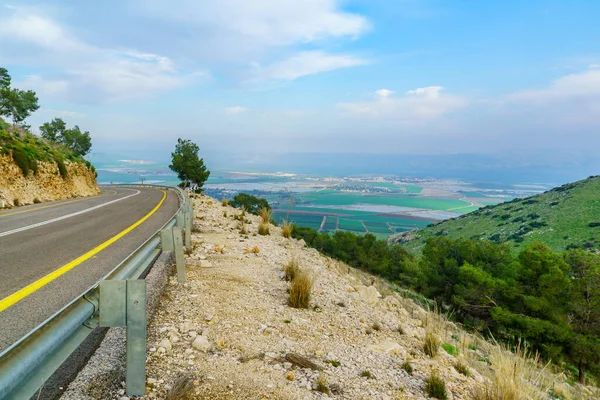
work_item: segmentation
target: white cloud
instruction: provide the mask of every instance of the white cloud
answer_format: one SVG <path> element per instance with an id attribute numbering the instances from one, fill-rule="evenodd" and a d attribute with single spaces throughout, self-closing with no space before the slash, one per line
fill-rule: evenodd
<path id="1" fill-rule="evenodd" d="M 238 81 L 258 83 L 263 81 L 280 80 L 289 81 L 301 77 L 362 64 L 366 61 L 354 55 L 333 55 L 328 47 L 337 47 L 340 40 L 352 40 L 369 31 L 370 25 L 366 18 L 358 14 L 343 11 L 342 6 L 346 0 L 214 0 L 129 0 L 136 14 L 142 13 L 145 23 L 157 23 L 166 28 L 147 32 L 155 46 L 163 46 L 165 55 L 175 50 L 208 64 L 216 64 L 213 68 L 221 68 L 228 63 L 237 64 L 224 69 Z"/>
<path id="2" fill-rule="evenodd" d="M 37 91 L 40 95 L 66 100 L 91 103 L 110 101 L 119 101 L 152 96 L 158 93 L 178 88 L 198 77 L 201 73 L 184 74 L 179 72 L 170 58 L 156 54 L 127 50 L 97 47 L 82 41 L 50 18 L 17 9 L 12 15 L 0 19 L 0 45 L 6 43 L 8 47 L 29 47 L 29 54 L 39 53 L 40 60 L 33 62 L 38 65 L 45 59 L 59 72 L 46 72 L 29 76 L 23 84 Z"/>
<path id="3" fill-rule="evenodd" d="M 590 69 L 583 72 L 568 75 L 555 80 L 551 84 L 548 88 L 537 90 L 524 91 L 515 93 L 509 96 L 510 100 L 518 101 L 535 102 L 545 103 L 570 99 L 581 98 L 587 98 L 600 96 L 600 70 Z"/>
<path id="4" fill-rule="evenodd" d="M 37 111 L 46 114 L 51 114 L 55 117 L 75 118 L 80 119 L 85 117 L 85 114 L 73 111 L 63 110 L 55 110 L 51 109 L 41 108 L 41 109 Z"/>
<path id="5" fill-rule="evenodd" d="M 438 86 L 430 86 L 428 87 L 418 88 L 414 90 L 410 90 L 405 93 L 409 95 L 421 96 L 429 98 L 438 98 L 440 97 L 440 93 L 443 88 L 444 87 Z"/>
<path id="6" fill-rule="evenodd" d="M 97 103 L 144 98 L 193 83 L 200 76 L 207 76 L 206 68 L 214 68 L 227 77 L 241 82 L 287 81 L 322 72 L 364 64 L 365 60 L 356 56 L 331 54 L 325 49 L 341 39 L 354 39 L 370 30 L 370 23 L 362 15 L 343 11 L 343 0 L 220 0 L 126 0 L 120 13 L 115 13 L 111 5 L 99 5 L 92 10 L 99 15 L 111 15 L 110 33 L 101 31 L 107 27 L 96 23 L 89 13 L 91 9 L 74 4 L 72 13 L 79 12 L 83 24 L 75 30 L 56 19 L 70 14 L 58 7 L 36 7 L 18 6 L 5 9 L 0 18 L 0 60 L 10 60 L 14 65 L 48 67 L 42 72 L 35 72 L 25 82 L 42 95 L 70 101 Z M 143 35 L 121 35 L 111 32 L 129 32 L 143 29 Z M 301 51 L 305 45 L 310 45 L 312 51 Z"/>
<path id="7" fill-rule="evenodd" d="M 527 114 L 528 119 L 539 124 L 562 124 L 571 126 L 592 125 L 600 124 L 600 69 L 588 69 L 588 70 L 564 76 L 555 80 L 547 87 L 542 89 L 517 92 L 509 95 L 504 101 L 503 106 L 514 113 Z"/>
<path id="8" fill-rule="evenodd" d="M 384 89 L 380 89 L 375 92 L 377 95 L 383 98 L 386 98 L 390 96 L 396 92 L 390 90 Z"/>
<path id="9" fill-rule="evenodd" d="M 189 33 L 200 36 L 203 41 L 210 40 L 218 46 L 223 43 L 228 43 L 234 46 L 235 50 L 258 51 L 271 46 L 287 46 L 300 43 L 309 43 L 333 37 L 355 37 L 367 31 L 370 26 L 367 20 L 360 15 L 343 12 L 341 8 L 342 0 L 222 0 L 218 1 L 208 0 L 131 0 L 133 7 L 151 17 L 163 20 L 167 19 L 193 28 Z"/>
<path id="10" fill-rule="evenodd" d="M 365 116 L 373 118 L 381 118 L 396 122 L 404 122 L 415 123 L 430 122 L 445 115 L 458 110 L 466 106 L 468 102 L 465 98 L 452 95 L 445 95 L 440 92 L 444 89 L 440 86 L 430 86 L 407 91 L 404 96 L 398 97 L 392 96 L 392 91 L 385 89 L 379 90 L 375 92 L 377 96 L 375 100 L 370 102 L 344 103 L 337 104 L 337 108 L 347 115 L 360 116 Z"/>
<path id="11" fill-rule="evenodd" d="M 89 46 L 79 40 L 53 21 L 36 14 L 28 14 L 15 9 L 11 17 L 0 18 L 0 43 L 8 41 L 18 41 L 27 44 L 31 44 L 43 49 L 61 53 L 66 52 L 84 52 L 90 50 Z"/>
<path id="12" fill-rule="evenodd" d="M 234 115 L 243 113 L 248 111 L 248 109 L 240 106 L 233 106 L 225 109 L 225 113 L 229 115 Z"/>
<path id="13" fill-rule="evenodd" d="M 294 80 L 301 77 L 334 70 L 366 64 L 367 60 L 347 55 L 334 55 L 319 51 L 305 51 L 297 54 L 283 61 L 272 64 L 263 68 L 257 68 L 256 75 L 256 79 L 260 80 L 264 79 L 271 80 Z"/>

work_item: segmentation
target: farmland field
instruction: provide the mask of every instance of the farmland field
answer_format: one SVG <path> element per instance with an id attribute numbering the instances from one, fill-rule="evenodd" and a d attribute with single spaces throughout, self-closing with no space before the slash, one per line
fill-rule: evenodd
<path id="1" fill-rule="evenodd" d="M 465 207 L 471 204 L 462 200 L 446 199 L 438 199 L 414 197 L 395 195 L 365 195 L 361 193 L 339 193 L 323 194 L 319 192 L 303 193 L 299 198 L 304 202 L 309 202 L 316 205 L 336 205 L 340 206 L 344 205 L 361 204 L 386 205 L 427 209 L 436 210 L 449 210 L 455 208 Z"/>
<path id="2" fill-rule="evenodd" d="M 365 229 L 362 222 L 357 220 L 341 218 L 338 218 L 339 222 L 339 229 L 343 230 L 359 232 L 365 232 Z"/>
<path id="3" fill-rule="evenodd" d="M 371 233 L 381 239 L 393 234 L 429 225 L 434 222 L 450 219 L 476 210 L 488 204 L 495 204 L 511 198 L 509 193 L 503 194 L 495 187 L 491 189 L 475 187 L 466 182 L 429 179 L 406 179 L 395 177 L 308 177 L 291 174 L 268 173 L 264 174 L 235 172 L 217 174 L 205 187 L 207 194 L 219 198 L 233 198 L 236 193 L 243 192 L 267 199 L 273 210 L 273 219 L 277 222 L 287 219 L 297 225 L 319 230 L 324 220 L 322 232 L 348 231 L 359 234 Z"/>

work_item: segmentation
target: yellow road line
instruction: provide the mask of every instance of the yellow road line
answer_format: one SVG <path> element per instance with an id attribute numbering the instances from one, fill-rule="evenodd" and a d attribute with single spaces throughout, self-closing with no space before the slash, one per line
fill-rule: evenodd
<path id="1" fill-rule="evenodd" d="M 0 214 L 0 218 L 9 216 L 14 215 L 21 214 L 25 213 L 39 210 L 58 206 L 71 203 L 92 199 L 92 197 L 87 197 L 89 198 L 83 198 L 59 203 L 46 206 L 38 207 L 20 211 L 15 212 L 6 214 Z M 107 195 L 109 194 L 104 194 L 102 195 L 93 197 L 93 198 L 102 197 Z M 110 194 L 116 194 L 117 192 L 112 190 L 113 193 Z"/>
<path id="2" fill-rule="evenodd" d="M 166 198 L 167 193 L 163 191 L 163 197 L 156 207 L 142 218 L 129 227 L 103 243 L 74 260 L 56 270 L 33 283 L 23 288 L 0 301 L 0 313 L 59 277 L 95 255 L 109 246 L 130 232 L 141 224 L 154 214 L 162 205 Z"/>

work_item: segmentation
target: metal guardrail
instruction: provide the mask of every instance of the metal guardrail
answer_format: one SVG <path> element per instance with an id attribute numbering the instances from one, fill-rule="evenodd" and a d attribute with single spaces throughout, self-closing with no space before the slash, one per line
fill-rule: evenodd
<path id="1" fill-rule="evenodd" d="M 188 195 L 178 187 L 154 185 L 143 185 L 143 187 L 154 187 L 176 191 L 180 200 L 180 206 L 176 213 L 156 232 L 105 276 L 86 291 L 0 354 L 0 399 L 20 400 L 28 400 L 42 387 L 44 383 L 99 324 L 101 308 L 100 289 L 103 280 L 127 280 L 138 279 L 144 271 L 148 269 L 163 250 L 175 250 L 179 280 L 185 279 L 185 266 L 183 262 L 183 247 L 173 244 L 173 232 L 177 232 L 181 238 L 181 230 L 172 230 L 176 225 L 185 230 L 185 241 L 188 248 L 191 243 L 192 206 Z M 139 394 L 139 382 L 142 378 L 145 383 L 145 368 L 136 378 L 138 389 L 131 389 L 128 381 L 128 395 L 143 395 L 143 383 Z M 110 185 L 121 187 L 136 187 L 141 185 Z M 143 348 L 145 361 L 145 343 Z M 129 364 L 129 353 L 127 363 Z"/>

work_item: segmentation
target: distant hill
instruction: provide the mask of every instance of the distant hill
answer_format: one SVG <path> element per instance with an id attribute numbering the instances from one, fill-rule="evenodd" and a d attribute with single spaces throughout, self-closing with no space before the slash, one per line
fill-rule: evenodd
<path id="1" fill-rule="evenodd" d="M 413 253 L 420 253 L 427 239 L 438 236 L 446 236 L 452 239 L 462 238 L 467 239 L 485 239 L 500 243 L 508 243 L 515 252 L 524 246 L 535 241 L 542 241 L 554 250 L 559 251 L 574 247 L 595 251 L 600 250 L 600 176 L 592 176 L 583 180 L 557 187 L 539 195 L 482 208 L 474 212 L 420 229 L 391 236 L 387 243 L 396 243 L 404 246 Z"/>

